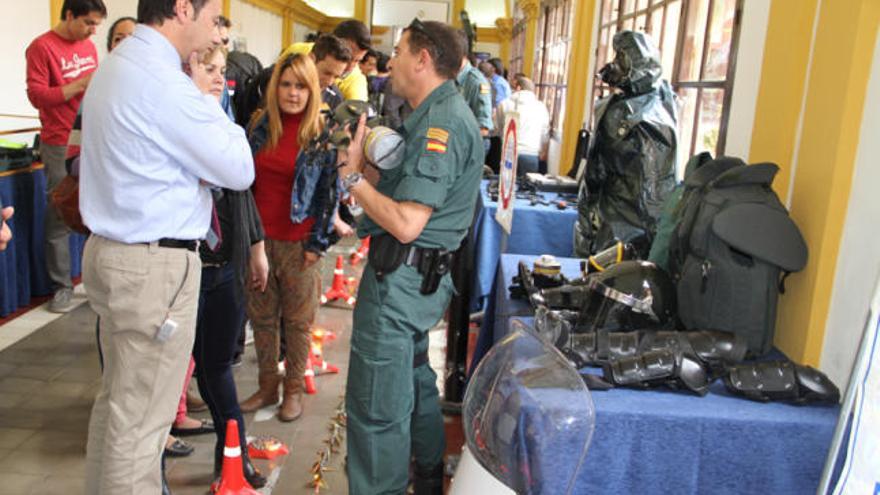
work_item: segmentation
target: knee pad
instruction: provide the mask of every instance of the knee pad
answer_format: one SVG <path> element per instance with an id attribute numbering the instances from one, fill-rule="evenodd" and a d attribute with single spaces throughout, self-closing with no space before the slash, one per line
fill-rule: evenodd
<path id="1" fill-rule="evenodd" d="M 636 355 L 639 349 L 639 332 L 614 332 L 600 331 L 585 333 L 574 333 L 570 335 L 568 341 L 561 349 L 566 356 L 573 362 L 578 369 L 585 366 L 600 366 L 612 360 Z"/>
<path id="2" fill-rule="evenodd" d="M 687 353 L 664 349 L 663 350 L 649 351 L 633 356 L 615 360 L 603 365 L 603 373 L 606 380 L 617 385 L 638 388 L 648 388 L 660 385 L 664 385 L 674 389 L 684 388 L 700 395 L 705 395 L 711 382 L 711 376 L 696 356 Z"/>
<path id="3" fill-rule="evenodd" d="M 639 344 L 639 351 L 644 352 L 653 350 L 668 349 L 678 352 L 683 352 L 699 359 L 715 377 L 724 375 L 726 368 L 742 361 L 745 356 L 747 349 L 746 342 L 739 336 L 729 332 L 704 330 L 700 331 L 672 331 L 646 332 Z"/>
<path id="4" fill-rule="evenodd" d="M 732 393 L 749 399 L 763 402 L 772 401 L 787 401 L 799 404 L 818 402 L 837 403 L 840 398 L 839 389 L 827 376 L 812 367 L 799 365 L 788 361 L 771 361 L 756 363 L 744 364 L 732 367 L 724 380 L 726 388 Z"/>

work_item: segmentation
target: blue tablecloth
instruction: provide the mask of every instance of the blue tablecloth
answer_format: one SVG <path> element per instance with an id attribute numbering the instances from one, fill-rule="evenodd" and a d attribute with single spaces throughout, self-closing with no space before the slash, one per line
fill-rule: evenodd
<path id="1" fill-rule="evenodd" d="M 839 412 L 839 406 L 795 406 L 782 403 L 759 403 L 732 396 L 719 380 L 711 385 L 709 394 L 704 397 L 661 389 L 645 391 L 619 388 L 606 391 L 591 391 L 596 413 L 596 425 L 585 463 L 578 475 L 574 493 L 594 494 L 617 493 L 636 494 L 810 494 L 816 492 Z M 559 451 L 542 463 L 541 476 L 563 476 L 552 460 L 579 451 L 579 445 L 558 445 Z M 566 399 L 562 390 L 547 392 L 545 406 L 555 410 L 565 408 L 571 401 Z M 532 317 L 511 318 L 532 325 Z M 523 411 L 523 416 L 542 414 L 537 411 Z M 598 368 L 588 368 L 582 371 L 601 374 Z M 538 421 L 531 421 L 532 426 L 542 424 Z"/>
<path id="2" fill-rule="evenodd" d="M 29 304 L 31 297 L 51 294 L 52 289 L 45 266 L 45 261 L 43 220 L 47 206 L 45 190 L 46 178 L 42 165 L 37 164 L 29 170 L 18 171 L 0 176 L 0 198 L 4 206 L 15 206 L 15 215 L 8 223 L 13 232 L 13 240 L 5 251 L 0 252 L 0 317 L 5 316 L 22 306 Z M 70 237 L 71 272 L 73 277 L 80 276 L 82 250 L 86 236 L 73 233 Z"/>
<path id="3" fill-rule="evenodd" d="M 507 253 L 540 255 L 569 256 L 573 255 L 573 230 L 577 217 L 577 209 L 570 207 L 560 211 L 555 205 L 531 205 L 527 199 L 517 199 L 513 216 L 513 224 L 506 248 Z M 497 203 L 490 200 L 487 191 L 488 181 L 484 180 L 481 184 L 481 194 L 477 205 L 473 230 L 474 261 L 475 275 L 471 303 L 472 312 L 481 309 L 492 287 L 501 251 L 502 229 L 495 219 Z M 558 194 L 544 193 L 541 195 L 548 203 L 558 199 Z"/>

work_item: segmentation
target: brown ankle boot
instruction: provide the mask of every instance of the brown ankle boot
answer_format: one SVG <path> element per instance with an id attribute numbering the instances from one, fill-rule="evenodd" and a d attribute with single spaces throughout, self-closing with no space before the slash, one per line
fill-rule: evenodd
<path id="1" fill-rule="evenodd" d="M 284 395 L 283 400 L 278 412 L 278 416 L 281 421 L 290 422 L 299 418 L 303 414 L 302 391 L 302 378 L 285 378 L 284 383 Z"/>
<path id="2" fill-rule="evenodd" d="M 240 403 L 240 408 L 243 413 L 255 411 L 263 407 L 277 404 L 279 399 L 279 387 L 282 377 L 276 371 L 269 373 L 261 370 L 259 376 L 259 389 L 254 394 L 244 401 Z"/>

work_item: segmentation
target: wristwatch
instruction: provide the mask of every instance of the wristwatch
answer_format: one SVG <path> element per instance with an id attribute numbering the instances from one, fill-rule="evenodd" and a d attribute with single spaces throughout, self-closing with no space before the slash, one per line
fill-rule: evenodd
<path id="1" fill-rule="evenodd" d="M 358 172 L 354 172 L 345 176 L 342 180 L 342 186 L 346 193 L 349 193 L 352 187 L 353 187 L 365 178 L 362 173 Z"/>

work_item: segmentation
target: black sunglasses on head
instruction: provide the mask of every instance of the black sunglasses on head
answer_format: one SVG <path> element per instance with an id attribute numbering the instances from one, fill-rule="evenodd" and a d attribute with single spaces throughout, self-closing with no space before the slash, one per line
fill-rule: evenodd
<path id="1" fill-rule="evenodd" d="M 428 38 L 434 47 L 437 52 L 437 58 L 441 57 L 443 52 L 442 45 L 427 29 L 425 25 L 418 18 L 414 18 L 410 25 L 406 29 L 418 32 Z"/>

